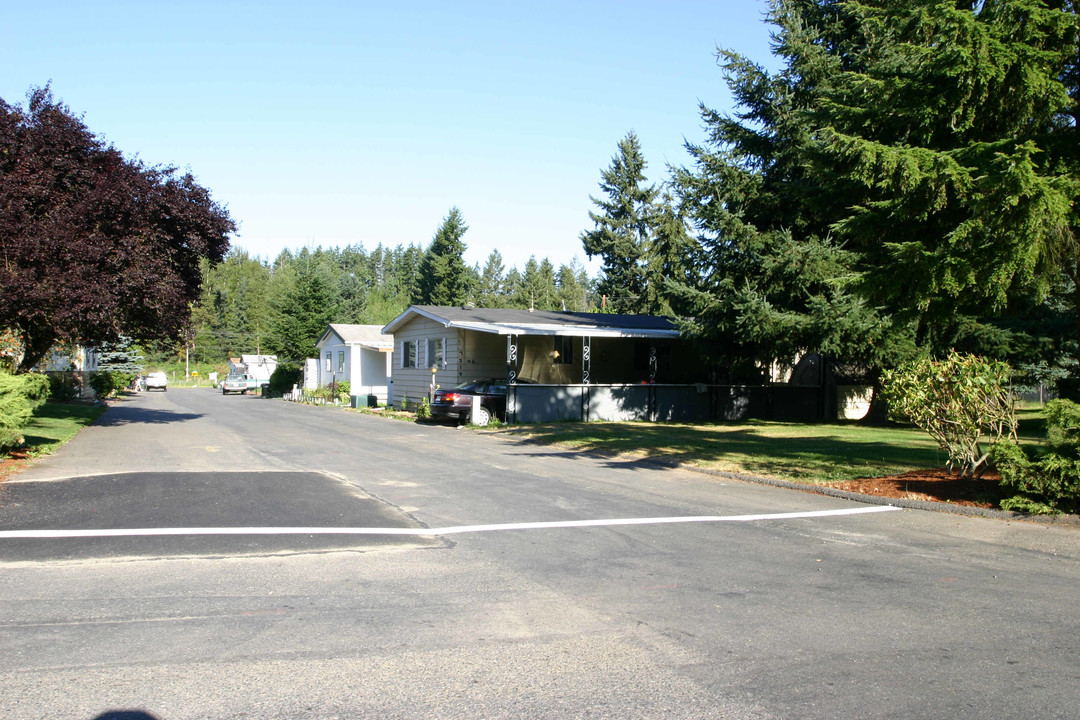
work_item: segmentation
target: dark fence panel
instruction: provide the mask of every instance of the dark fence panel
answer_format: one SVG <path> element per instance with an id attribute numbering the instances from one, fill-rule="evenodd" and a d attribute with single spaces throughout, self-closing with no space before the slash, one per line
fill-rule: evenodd
<path id="1" fill-rule="evenodd" d="M 810 386 L 727 386 L 698 384 L 686 385 L 601 385 L 551 385 L 529 384 L 511 386 L 517 415 L 510 421 L 523 423 L 566 421 L 652 421 L 675 422 L 735 421 L 753 418 L 798 421 L 818 419 L 824 417 L 822 388 Z"/>

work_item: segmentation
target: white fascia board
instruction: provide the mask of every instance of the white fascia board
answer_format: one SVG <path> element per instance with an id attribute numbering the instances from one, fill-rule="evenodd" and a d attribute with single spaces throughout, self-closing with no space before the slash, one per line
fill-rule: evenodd
<path id="1" fill-rule="evenodd" d="M 316 345 L 317 348 L 321 348 L 325 345 L 328 340 L 330 335 L 334 335 L 338 337 L 339 342 L 343 342 L 342 338 L 337 333 L 333 328 L 328 328 L 323 334 L 317 342 Z"/>
<path id="2" fill-rule="evenodd" d="M 452 325 L 446 319 L 415 307 L 409 307 L 404 312 L 381 329 L 381 334 L 393 334 L 395 330 L 411 320 L 413 316 L 425 317 L 448 327 Z"/>

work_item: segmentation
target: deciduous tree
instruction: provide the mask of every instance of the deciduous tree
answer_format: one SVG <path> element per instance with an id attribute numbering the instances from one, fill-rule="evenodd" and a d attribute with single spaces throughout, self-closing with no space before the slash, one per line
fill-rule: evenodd
<path id="1" fill-rule="evenodd" d="M 0 327 L 16 333 L 22 345 L 21 369 L 31 368 L 59 341 L 76 341 L 92 344 L 116 340 L 124 334 L 140 341 L 179 336 L 188 321 L 190 304 L 198 298 L 202 279 L 200 260 L 221 261 L 235 226 L 229 215 L 190 174 L 178 175 L 173 168 L 144 166 L 100 139 L 46 88 L 32 89 L 25 109 L 0 101 L 0 298 Z"/>

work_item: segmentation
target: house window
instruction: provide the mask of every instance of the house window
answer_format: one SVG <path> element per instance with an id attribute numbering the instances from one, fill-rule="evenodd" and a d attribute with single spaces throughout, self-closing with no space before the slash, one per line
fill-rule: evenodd
<path id="1" fill-rule="evenodd" d="M 332 351 L 327 351 L 325 355 L 325 372 L 329 374 L 332 370 Z"/>
<path id="2" fill-rule="evenodd" d="M 337 371 L 339 374 L 344 372 L 345 364 L 345 351 L 338 351 L 338 358 Z"/>
<path id="3" fill-rule="evenodd" d="M 407 340 L 402 342 L 402 368 L 415 368 L 417 361 L 417 342 L 413 340 Z"/>
<path id="4" fill-rule="evenodd" d="M 554 364 L 572 364 L 574 361 L 574 342 L 575 338 L 567 336 L 556 336 L 554 339 L 554 351 L 552 355 Z"/>
<path id="5" fill-rule="evenodd" d="M 444 338 L 428 338 L 427 355 L 429 359 L 430 366 L 440 369 L 445 368 L 444 343 Z"/>

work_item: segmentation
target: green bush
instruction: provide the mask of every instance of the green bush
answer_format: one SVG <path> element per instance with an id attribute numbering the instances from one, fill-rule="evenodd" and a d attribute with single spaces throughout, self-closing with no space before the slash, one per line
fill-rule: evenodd
<path id="1" fill-rule="evenodd" d="M 89 384 L 99 398 L 107 398 L 129 387 L 136 377 L 136 373 L 104 370 L 92 373 L 89 379 Z"/>
<path id="2" fill-rule="evenodd" d="M 337 398 L 343 402 L 348 403 L 351 395 L 351 385 L 349 381 L 340 381 L 336 383 L 337 393 Z"/>
<path id="3" fill-rule="evenodd" d="M 416 411 L 416 418 L 419 420 L 423 420 L 430 419 L 432 415 L 428 398 L 425 396 L 418 405 Z"/>
<path id="4" fill-rule="evenodd" d="M 303 375 L 303 367 L 301 363 L 293 361 L 280 363 L 272 374 L 269 380 L 270 392 L 276 395 L 283 395 L 292 391 L 293 387 L 302 383 Z"/>
<path id="5" fill-rule="evenodd" d="M 47 376 L 36 373 L 14 375 L 0 369 L 0 450 L 5 450 L 20 445 L 23 441 L 22 431 L 32 418 L 34 410 L 48 399 L 50 387 Z"/>
<path id="6" fill-rule="evenodd" d="M 979 477 L 984 470 L 990 453 L 982 451 L 981 443 L 985 435 L 993 445 L 1004 438 L 1014 438 L 1016 433 L 1015 407 L 1009 388 L 1011 370 L 1007 364 L 954 352 L 942 362 L 924 358 L 892 371 L 883 372 L 882 385 L 892 413 L 896 419 L 908 420 L 931 435 L 948 455 L 948 469 L 959 468 L 962 477 Z"/>
<path id="7" fill-rule="evenodd" d="M 60 402 L 69 401 L 79 396 L 79 387 L 72 375 L 65 373 L 61 374 L 56 373 L 48 375 L 50 390 L 50 399 L 54 401 Z"/>
<path id="8" fill-rule="evenodd" d="M 1003 508 L 1026 512 L 1075 512 L 1080 510 L 1080 405 L 1067 400 L 1056 400 L 1048 403 L 1046 411 L 1047 441 L 1042 448 L 1025 449 L 1013 444 L 1003 444 L 993 449 L 993 459 L 1002 477 L 1001 485 L 1018 494 L 1001 503 Z"/>

